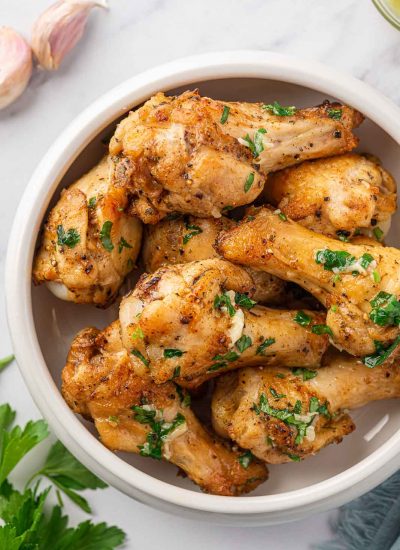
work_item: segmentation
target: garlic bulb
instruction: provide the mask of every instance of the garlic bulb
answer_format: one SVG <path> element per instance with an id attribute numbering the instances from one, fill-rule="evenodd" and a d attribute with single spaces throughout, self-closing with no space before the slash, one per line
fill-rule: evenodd
<path id="1" fill-rule="evenodd" d="M 16 98 L 20 96 L 28 84 L 32 71 L 32 55 L 30 47 L 22 37 L 15 31 L 11 28 L 5 27 L 0 27 L 0 109 L 4 108 L 13 102 Z"/>
<path id="2" fill-rule="evenodd" d="M 32 48 L 36 56 L 41 67 L 48 70 L 53 70 L 57 69 L 65 56 L 77 43 L 83 34 L 88 16 L 91 9 L 96 6 L 107 8 L 106 0 L 59 0 L 40 15 L 34 24 L 32 32 Z"/>

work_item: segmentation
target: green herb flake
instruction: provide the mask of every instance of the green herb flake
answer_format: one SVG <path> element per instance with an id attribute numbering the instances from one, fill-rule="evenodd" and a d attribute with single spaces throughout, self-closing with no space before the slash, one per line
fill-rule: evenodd
<path id="1" fill-rule="evenodd" d="M 234 206 L 230 205 L 227 205 L 222 208 L 222 212 L 226 212 L 230 211 L 234 209 Z"/>
<path id="2" fill-rule="evenodd" d="M 60 246 L 66 246 L 71 249 L 75 247 L 80 241 L 80 236 L 78 232 L 75 228 L 71 228 L 65 231 L 63 225 L 57 225 L 57 244 Z"/>
<path id="3" fill-rule="evenodd" d="M 171 380 L 175 380 L 174 379 L 179 377 L 180 375 L 181 368 L 182 367 L 178 366 L 174 368 L 173 374 Z"/>
<path id="4" fill-rule="evenodd" d="M 375 261 L 374 257 L 370 254 L 369 253 L 365 253 L 361 256 L 360 260 L 360 264 L 363 269 L 367 270 L 371 263 Z"/>
<path id="5" fill-rule="evenodd" d="M 187 407 L 190 406 L 191 402 L 191 398 L 189 393 L 183 390 L 179 385 L 175 384 L 177 393 L 179 397 L 181 403 L 183 407 Z"/>
<path id="6" fill-rule="evenodd" d="M 112 423 L 119 424 L 119 417 L 117 416 L 111 415 L 108 417 L 108 421 Z"/>
<path id="7" fill-rule="evenodd" d="M 369 317 L 374 323 L 380 326 L 395 326 L 400 324 L 400 303 L 395 295 L 382 291 L 380 291 L 370 303 L 372 308 Z"/>
<path id="8" fill-rule="evenodd" d="M 240 353 L 242 353 L 252 345 L 252 339 L 248 336 L 243 334 L 235 343 L 236 348 L 238 349 Z"/>
<path id="9" fill-rule="evenodd" d="M 164 354 L 164 358 L 171 358 L 180 357 L 185 353 L 187 353 L 179 349 L 169 348 L 165 349 L 164 348 L 163 356 Z"/>
<path id="10" fill-rule="evenodd" d="M 149 367 L 150 363 L 150 361 L 144 357 L 142 353 L 136 348 L 132 348 L 130 353 L 142 361 L 143 364 L 147 367 Z"/>
<path id="11" fill-rule="evenodd" d="M 372 276 L 374 283 L 378 283 L 381 282 L 381 277 L 378 271 L 377 270 L 373 270 L 372 272 Z"/>
<path id="12" fill-rule="evenodd" d="M 244 190 L 246 194 L 250 189 L 252 186 L 254 181 L 255 175 L 254 173 L 249 173 L 249 175 L 248 175 L 244 185 Z"/>
<path id="13" fill-rule="evenodd" d="M 1 371 L 5 368 L 15 359 L 14 355 L 10 355 L 0 359 L 0 371 Z"/>
<path id="14" fill-rule="evenodd" d="M 337 236 L 342 242 L 348 242 L 349 240 L 350 232 L 345 230 L 339 230 L 335 232 Z"/>
<path id="15" fill-rule="evenodd" d="M 220 121 L 221 124 L 225 124 L 228 118 L 230 110 L 230 107 L 225 105 L 223 109 L 223 110 Z"/>
<path id="16" fill-rule="evenodd" d="M 224 354 L 219 354 L 213 357 L 212 360 L 217 362 L 208 368 L 207 372 L 213 372 L 225 367 L 229 364 L 228 363 L 236 361 L 240 357 L 235 351 L 231 350 Z"/>
<path id="17" fill-rule="evenodd" d="M 103 247 L 109 252 L 111 252 L 114 248 L 114 246 L 111 239 L 111 232 L 113 224 L 111 221 L 105 221 L 100 232 L 100 239 Z"/>
<path id="18" fill-rule="evenodd" d="M 335 304 L 331 306 L 330 310 L 335 313 L 338 311 L 338 306 Z"/>
<path id="19" fill-rule="evenodd" d="M 266 338 L 258 347 L 256 351 L 256 355 L 264 355 L 265 350 L 270 346 L 276 342 L 275 338 Z"/>
<path id="20" fill-rule="evenodd" d="M 244 138 L 241 138 L 241 143 L 249 148 L 254 158 L 258 157 L 264 149 L 263 142 L 263 136 L 266 132 L 266 128 L 261 128 L 255 131 L 254 138 L 252 141 L 248 133 Z"/>
<path id="21" fill-rule="evenodd" d="M 132 333 L 131 337 L 133 338 L 131 339 L 144 339 L 144 335 L 143 331 L 139 325 L 138 325 Z"/>
<path id="22" fill-rule="evenodd" d="M 355 257 L 350 254 L 346 251 L 335 251 L 327 249 L 318 250 L 315 256 L 315 260 L 317 264 L 323 265 L 324 270 L 331 271 L 337 270 L 340 271 L 347 269 L 350 266 L 355 263 Z"/>
<path id="23" fill-rule="evenodd" d="M 298 367 L 299 368 L 294 368 L 292 369 L 292 373 L 296 376 L 301 376 L 303 379 L 303 381 L 311 380 L 317 376 L 318 372 L 314 370 L 310 370 L 306 368 L 302 368 Z"/>
<path id="24" fill-rule="evenodd" d="M 270 387 L 269 390 L 271 394 L 274 398 L 275 399 L 279 400 L 280 399 L 286 397 L 286 394 L 281 394 L 276 391 L 273 387 Z"/>
<path id="25" fill-rule="evenodd" d="M 281 105 L 278 101 L 274 101 L 273 104 L 271 104 L 263 105 L 263 109 L 270 111 L 272 115 L 273 114 L 277 116 L 292 116 L 296 113 L 296 109 L 297 110 L 295 106 L 287 106 L 285 107 Z"/>
<path id="26" fill-rule="evenodd" d="M 394 341 L 393 343 L 386 347 L 379 341 L 374 341 L 376 350 L 374 354 L 366 356 L 361 361 L 369 368 L 373 368 L 382 365 L 390 356 L 395 350 L 400 343 L 400 334 Z"/>
<path id="27" fill-rule="evenodd" d="M 204 231 L 198 226 L 193 224 L 185 224 L 186 229 L 190 231 L 188 233 L 184 235 L 183 240 L 183 244 L 186 245 L 193 237 L 198 235 Z"/>
<path id="28" fill-rule="evenodd" d="M 373 230 L 374 237 L 375 237 L 377 241 L 381 241 L 384 235 L 384 233 L 379 226 L 375 226 Z"/>
<path id="29" fill-rule="evenodd" d="M 288 453 L 285 454 L 293 461 L 296 462 L 301 462 L 301 460 L 300 456 L 294 454 Z"/>
<path id="30" fill-rule="evenodd" d="M 132 249 L 132 245 L 131 245 L 121 236 L 120 240 L 118 244 L 118 251 L 121 255 L 123 248 Z"/>
<path id="31" fill-rule="evenodd" d="M 245 294 L 237 292 L 235 294 L 235 303 L 240 307 L 242 307 L 249 310 L 253 308 L 257 303 L 257 302 L 251 299 Z"/>
<path id="32" fill-rule="evenodd" d="M 88 202 L 88 208 L 93 209 L 95 208 L 97 200 L 97 198 L 98 197 L 94 196 L 90 198 Z"/>
<path id="33" fill-rule="evenodd" d="M 245 453 L 239 456 L 237 460 L 244 469 L 248 469 L 249 465 L 250 465 L 254 458 L 253 453 L 252 455 L 251 451 L 246 451 Z"/>
<path id="34" fill-rule="evenodd" d="M 342 109 L 334 109 L 332 108 L 327 110 L 328 117 L 334 120 L 340 120 L 342 116 Z"/>
<path id="35" fill-rule="evenodd" d="M 281 373 L 276 373 L 275 376 L 275 378 L 284 379 L 286 378 L 285 374 Z"/>
<path id="36" fill-rule="evenodd" d="M 227 293 L 225 293 L 216 296 L 214 300 L 214 308 L 216 309 L 220 309 L 224 306 L 226 308 L 230 317 L 232 317 L 236 314 L 236 310 L 232 304 L 229 296 Z"/>
<path id="37" fill-rule="evenodd" d="M 299 311 L 298 311 L 293 319 L 296 323 L 304 327 L 310 325 L 311 321 L 312 321 L 312 317 L 305 313 L 305 312 L 301 310 Z"/>
<path id="38" fill-rule="evenodd" d="M 312 325 L 311 332 L 317 335 L 322 335 L 327 334 L 331 336 L 333 336 L 333 333 L 331 328 L 325 324 L 317 324 L 313 326 Z"/>
<path id="39" fill-rule="evenodd" d="M 279 212 L 278 215 L 279 218 L 283 221 L 287 221 L 288 218 L 287 217 L 283 212 Z"/>

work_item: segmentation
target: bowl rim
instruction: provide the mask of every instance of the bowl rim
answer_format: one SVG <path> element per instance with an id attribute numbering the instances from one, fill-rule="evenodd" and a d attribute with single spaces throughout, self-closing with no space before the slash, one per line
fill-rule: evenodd
<path id="1" fill-rule="evenodd" d="M 337 475 L 304 488 L 273 495 L 238 497 L 233 498 L 199 493 L 172 485 L 149 475 L 128 464 L 101 444 L 81 423 L 64 402 L 48 370 L 40 348 L 34 324 L 31 295 L 31 268 L 36 237 L 51 197 L 67 169 L 87 145 L 100 131 L 130 108 L 141 103 L 158 90 L 167 90 L 201 81 L 234 78 L 253 78 L 277 80 L 304 86 L 337 98 L 360 110 L 400 144 L 400 109 L 382 94 L 363 82 L 319 63 L 268 52 L 246 50 L 210 53 L 183 58 L 151 69 L 132 77 L 103 95 L 82 112 L 62 133 L 45 155 L 32 176 L 18 206 L 9 240 L 6 263 L 5 285 L 8 323 L 18 364 L 22 375 L 37 406 L 57 436 L 81 462 L 112 485 L 140 501 L 169 510 L 175 507 L 225 515 L 279 515 L 279 521 L 292 516 L 300 517 L 308 513 L 331 508 L 358 496 L 382 482 L 400 466 L 400 429 L 379 448 L 358 463 Z"/>

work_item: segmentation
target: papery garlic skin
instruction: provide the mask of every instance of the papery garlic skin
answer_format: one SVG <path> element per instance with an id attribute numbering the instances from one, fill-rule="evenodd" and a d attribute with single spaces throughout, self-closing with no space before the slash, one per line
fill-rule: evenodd
<path id="1" fill-rule="evenodd" d="M 107 3 L 103 0 L 59 0 L 40 15 L 34 24 L 32 31 L 32 39 L 31 44 L 35 55 L 41 67 L 47 70 L 56 70 L 59 66 L 67 53 L 75 46 L 82 37 L 90 10 L 95 6 L 107 8 Z"/>
<path id="2" fill-rule="evenodd" d="M 7 27 L 0 27 L 0 109 L 5 108 L 21 95 L 28 83 L 32 72 L 32 53 L 30 47 L 21 35 L 11 28 Z"/>

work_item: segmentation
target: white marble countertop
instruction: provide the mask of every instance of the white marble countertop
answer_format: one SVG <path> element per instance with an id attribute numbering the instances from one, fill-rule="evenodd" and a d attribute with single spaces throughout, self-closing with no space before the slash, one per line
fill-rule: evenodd
<path id="1" fill-rule="evenodd" d="M 68 123 L 98 96 L 120 82 L 142 70 L 178 57 L 215 50 L 248 49 L 270 50 L 314 59 L 348 72 L 374 86 L 399 104 L 400 33 L 391 27 L 379 14 L 369 0 L 337 0 L 333 2 L 314 0 L 205 0 L 200 2 L 176 0 L 149 0 L 142 2 L 131 0 L 110 0 L 110 11 L 93 13 L 83 40 L 56 74 L 36 73 L 28 90 L 21 99 L 0 114 L 0 178 L 3 197 L 0 202 L 0 294 L 4 304 L 4 263 L 9 231 L 19 199 L 36 165 L 53 141 Z M 95 520 L 118 524 L 126 531 L 129 537 L 127 548 L 163 548 L 167 550 L 199 550 L 206 547 L 210 550 L 234 550 L 243 548 L 283 550 L 295 546 L 299 550 L 305 549 L 329 537 L 329 519 L 334 517 L 334 512 L 319 515 L 290 525 L 265 528 L 225 528 L 181 519 L 150 509 L 111 488 L 88 495 L 95 511 Z M 50 0 L 0 0 L 0 24 L 12 26 L 28 37 L 33 20 L 41 10 L 50 4 Z M 0 402 L 9 401 L 18 411 L 21 422 L 39 415 L 15 365 L 1 374 Z M 3 306 L 0 310 L 0 356 L 8 354 L 11 350 Z M 81 521 L 84 516 L 67 503 L 67 511 L 73 519 Z M 21 464 L 20 472 L 30 466 Z"/>

